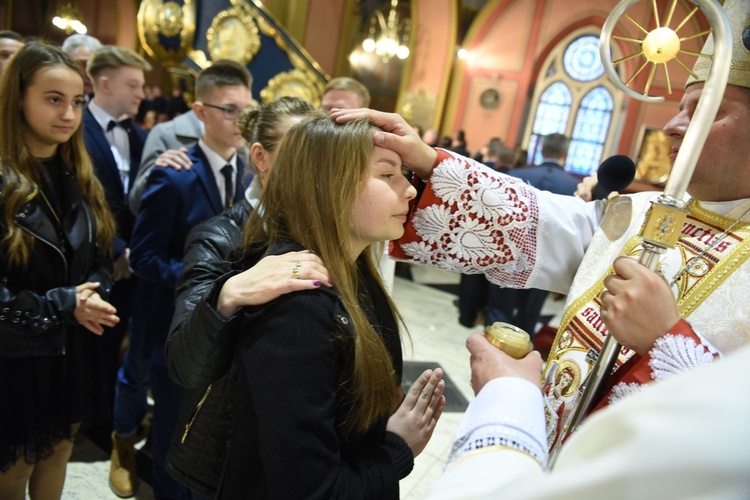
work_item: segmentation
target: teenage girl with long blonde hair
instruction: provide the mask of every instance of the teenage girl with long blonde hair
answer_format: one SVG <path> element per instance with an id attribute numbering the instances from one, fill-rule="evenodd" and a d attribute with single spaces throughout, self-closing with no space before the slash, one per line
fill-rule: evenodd
<path id="1" fill-rule="evenodd" d="M 334 285 L 286 294 L 265 305 L 244 309 L 237 351 L 239 370 L 233 401 L 233 427 L 226 473 L 218 495 L 222 498 L 355 498 L 398 499 L 398 481 L 411 471 L 413 458 L 423 450 L 445 405 L 441 370 L 426 370 L 404 397 L 399 388 L 403 365 L 397 313 L 373 264 L 371 245 L 401 236 L 410 201 L 416 192 L 402 174 L 400 157 L 389 150 L 373 147 L 373 126 L 365 120 L 337 126 L 327 115 L 319 115 L 293 126 L 284 137 L 260 202 L 262 209 L 253 213 L 246 227 L 244 246 L 249 251 L 270 244 L 268 255 L 308 249 L 322 259 Z M 298 277 L 299 265 L 289 268 L 291 278 Z"/>

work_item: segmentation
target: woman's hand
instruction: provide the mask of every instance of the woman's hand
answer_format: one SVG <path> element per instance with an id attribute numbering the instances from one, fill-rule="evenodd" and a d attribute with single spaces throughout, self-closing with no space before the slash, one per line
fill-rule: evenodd
<path id="1" fill-rule="evenodd" d="M 87 282 L 76 287 L 76 307 L 73 313 L 76 319 L 80 324 L 93 333 L 98 335 L 102 335 L 104 331 L 102 326 L 112 327 L 119 323 L 119 318 L 116 314 L 116 309 L 110 304 L 102 299 L 96 290 L 101 285 L 98 283 Z"/>
<path id="2" fill-rule="evenodd" d="M 121 255 L 114 261 L 113 275 L 112 276 L 114 282 L 117 282 L 123 279 L 128 279 L 131 277 L 130 266 L 130 248 L 125 248 Z"/>
<path id="3" fill-rule="evenodd" d="M 434 370 L 426 370 L 411 387 L 403 401 L 396 411 L 388 420 L 386 430 L 402 438 L 411 449 L 414 457 L 418 456 L 426 446 L 445 407 L 446 402 L 443 393 L 446 383 L 442 380 L 443 372 L 438 368 Z"/>
<path id="4" fill-rule="evenodd" d="M 601 317 L 609 331 L 619 343 L 641 355 L 645 355 L 652 348 L 655 341 L 669 331 L 681 318 L 673 293 L 669 285 L 661 275 L 647 268 L 631 257 L 621 256 L 613 262 L 614 274 L 607 276 L 604 281 L 605 290 L 601 293 Z"/>
<path id="5" fill-rule="evenodd" d="M 249 269 L 228 279 L 222 287 L 217 302 L 217 312 L 226 319 L 234 315 L 241 307 L 265 304 L 284 294 L 300 290 L 315 289 L 324 283 L 332 287 L 328 272 L 321 259 L 308 250 L 296 252 L 290 252 L 282 255 L 268 256 L 262 259 L 255 265 Z"/>

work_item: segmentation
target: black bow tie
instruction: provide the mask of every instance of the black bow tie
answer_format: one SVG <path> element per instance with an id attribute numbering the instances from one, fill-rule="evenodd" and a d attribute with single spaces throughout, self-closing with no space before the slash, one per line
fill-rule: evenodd
<path id="1" fill-rule="evenodd" d="M 132 124 L 132 119 L 128 118 L 118 121 L 110 120 L 107 125 L 107 133 L 113 129 L 118 126 L 120 126 L 128 132 Z"/>

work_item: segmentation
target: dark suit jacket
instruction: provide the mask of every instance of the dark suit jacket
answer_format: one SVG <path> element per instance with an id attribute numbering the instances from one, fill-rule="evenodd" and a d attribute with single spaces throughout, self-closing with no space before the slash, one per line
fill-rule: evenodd
<path id="1" fill-rule="evenodd" d="M 149 175 L 142 198 L 131 241 L 131 267 L 137 276 L 149 282 L 152 292 L 146 324 L 147 337 L 152 345 L 161 351 L 158 361 L 163 362 L 163 348 L 174 311 L 175 287 L 177 279 L 182 272 L 185 241 L 190 231 L 197 224 L 221 213 L 224 209 L 218 187 L 209 163 L 199 146 L 195 145 L 188 153 L 193 164 L 190 170 L 177 171 L 170 168 L 153 168 Z M 244 163 L 238 158 L 234 202 L 239 202 L 245 194 L 241 178 L 245 168 Z M 147 313 L 139 310 L 137 314 Z"/>
<path id="2" fill-rule="evenodd" d="M 87 107 L 83 112 L 84 132 L 84 139 L 87 151 L 92 160 L 97 176 L 104 187 L 107 201 L 117 223 L 117 236 L 115 242 L 114 255 L 116 259 L 129 244 L 134 222 L 134 218 L 128 208 L 123 184 L 109 143 L 100 125 Z M 129 176 L 129 186 L 134 183 L 147 133 L 135 124 L 131 125 L 137 133 L 130 136 L 130 140 L 136 139 L 131 146 L 131 166 Z"/>
<path id="3" fill-rule="evenodd" d="M 566 172 L 560 164 L 553 162 L 545 162 L 535 166 L 510 170 L 509 174 L 522 179 L 537 189 L 549 191 L 553 193 L 573 196 L 579 182 L 577 178 Z"/>

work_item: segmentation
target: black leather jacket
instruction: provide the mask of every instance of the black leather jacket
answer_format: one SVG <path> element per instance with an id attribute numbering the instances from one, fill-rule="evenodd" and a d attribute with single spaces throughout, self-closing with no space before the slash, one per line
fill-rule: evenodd
<path id="1" fill-rule="evenodd" d="M 178 281 L 176 307 L 166 346 L 167 364 L 171 378 L 186 388 L 179 413 L 177 429 L 168 455 L 168 470 L 179 481 L 204 495 L 213 496 L 219 482 L 227 452 L 227 447 L 231 426 L 231 402 L 236 370 L 232 366 L 237 335 L 238 317 L 226 321 L 219 316 L 215 309 L 217 296 L 226 280 L 258 261 L 255 257 L 243 263 L 235 261 L 232 248 L 240 242 L 242 229 L 253 207 L 244 199 L 227 211 L 196 226 L 190 233 L 186 242 L 183 271 Z"/>
<path id="2" fill-rule="evenodd" d="M 224 321 L 215 310 L 215 298 L 226 280 L 244 269 L 244 265 L 235 259 L 233 248 L 240 242 L 242 229 L 253 208 L 244 198 L 241 202 L 221 214 L 197 225 L 189 234 L 186 242 L 182 273 L 176 285 L 176 306 L 166 346 L 167 364 L 171 378 L 179 384 L 188 389 L 202 388 L 226 374 L 233 356 L 233 346 L 232 335 L 224 335 L 237 321 Z"/>
<path id="3" fill-rule="evenodd" d="M 34 237 L 28 262 L 25 266 L 10 265 L 7 250 L 0 252 L 0 358 L 44 356 L 65 354 L 65 335 L 79 326 L 73 314 L 76 306 L 75 286 L 87 282 L 100 282 L 99 293 L 106 301 L 112 285 L 112 260 L 101 253 L 96 242 L 95 220 L 89 204 L 83 198 L 76 179 L 65 170 L 62 184 L 66 201 L 62 215 L 62 233 L 61 235 L 43 207 L 40 195 L 24 205 L 14 216 L 15 224 Z M 0 217 L 0 240 L 9 233 L 4 217 Z M 2 197 L 3 181 L 0 177 L 0 200 Z M 67 239 L 66 245 L 60 237 Z M 3 214 L 4 204 L 0 209 Z"/>

